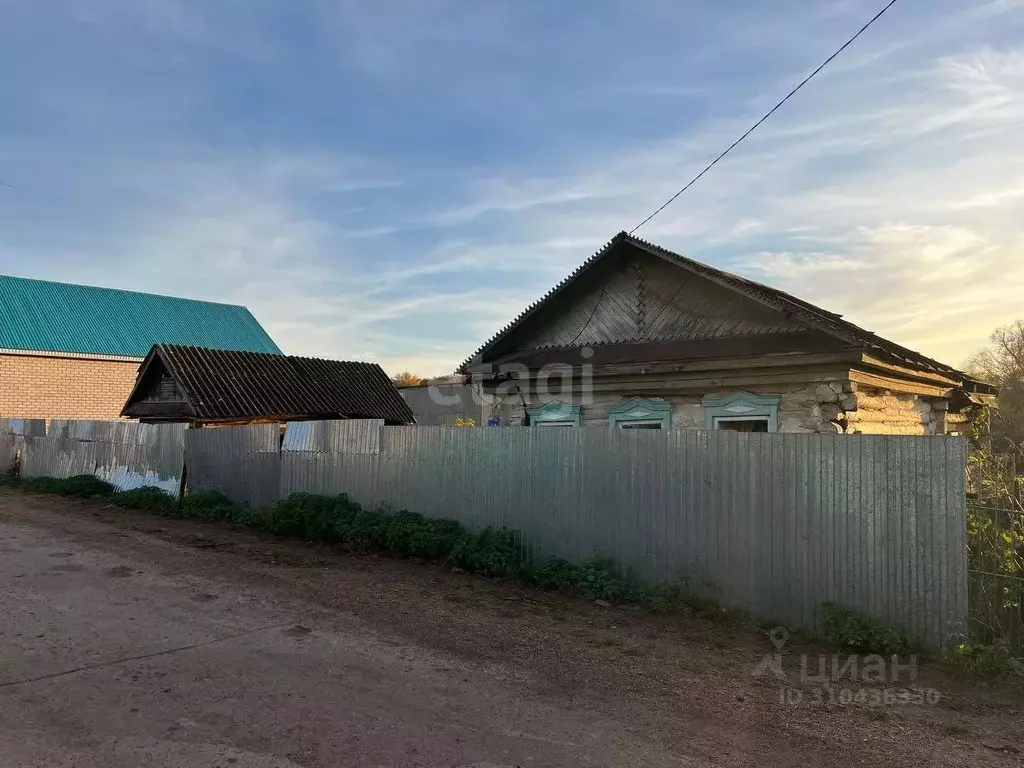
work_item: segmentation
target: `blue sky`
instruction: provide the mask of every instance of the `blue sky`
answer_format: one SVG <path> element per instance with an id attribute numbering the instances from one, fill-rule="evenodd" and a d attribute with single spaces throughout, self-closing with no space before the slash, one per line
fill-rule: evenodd
<path id="1" fill-rule="evenodd" d="M 0 272 L 247 304 L 287 353 L 379 361 L 388 369 L 443 374 L 621 229 L 629 229 L 693 175 L 879 9 L 881 0 L 543 2 L 539 0 L 104 0 L 0 1 L 0 179 L 16 188 L 0 187 Z M 695 258 L 781 287 L 907 345 L 957 365 L 997 326 L 1024 314 L 1024 0 L 901 0 L 876 26 L 717 168 L 637 234 Z"/>

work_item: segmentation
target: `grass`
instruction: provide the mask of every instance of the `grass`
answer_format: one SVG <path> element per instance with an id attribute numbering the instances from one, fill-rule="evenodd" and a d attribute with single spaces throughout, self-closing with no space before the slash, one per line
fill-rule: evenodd
<path id="1" fill-rule="evenodd" d="M 113 486 L 88 474 L 65 479 L 35 478 L 16 482 L 29 490 L 103 501 L 119 506 L 173 518 L 234 524 L 282 537 L 342 546 L 351 551 L 373 553 L 447 563 L 467 572 L 490 577 L 513 578 L 543 589 L 610 603 L 641 603 L 658 613 L 697 613 L 706 617 L 723 615 L 715 603 L 698 598 L 686 584 L 657 587 L 646 586 L 610 559 L 601 558 L 577 564 L 558 557 L 524 558 L 525 544 L 519 532 L 491 527 L 475 534 L 455 520 L 431 519 L 406 511 L 365 508 L 345 494 L 329 497 L 298 492 L 268 508 L 252 509 L 236 506 L 223 494 L 212 492 L 190 493 L 178 502 L 158 488 L 150 487 L 118 492 Z"/>

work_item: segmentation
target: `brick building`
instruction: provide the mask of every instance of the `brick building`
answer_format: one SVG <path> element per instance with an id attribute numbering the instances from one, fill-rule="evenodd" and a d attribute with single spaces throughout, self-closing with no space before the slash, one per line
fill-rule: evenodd
<path id="1" fill-rule="evenodd" d="M 244 351 L 280 353 L 278 347 L 245 307 L 103 288 L 0 276 L 0 417 L 33 418 L 117 419 L 135 384 L 138 368 L 154 343 L 171 343 Z"/>

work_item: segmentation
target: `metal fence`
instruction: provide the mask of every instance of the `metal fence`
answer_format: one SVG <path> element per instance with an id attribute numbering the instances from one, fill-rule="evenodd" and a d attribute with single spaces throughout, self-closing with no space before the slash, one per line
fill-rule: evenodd
<path id="1" fill-rule="evenodd" d="M 146 425 L 88 426 L 58 424 L 47 438 L 25 438 L 24 474 L 63 477 L 84 472 L 119 478 L 112 468 L 124 466 L 131 483 L 169 487 L 184 454 L 189 489 L 223 492 L 237 503 L 258 507 L 298 491 L 326 494 L 346 493 L 366 506 L 383 505 L 462 522 L 471 530 L 503 526 L 522 533 L 525 559 L 544 553 L 578 561 L 608 556 L 649 584 L 685 582 L 719 601 L 792 626 L 818 627 L 822 604 L 832 600 L 886 620 L 937 646 L 948 647 L 966 639 L 968 624 L 968 580 L 964 442 L 961 438 L 771 434 L 680 430 L 530 429 L 467 429 L 451 427 L 384 427 L 378 420 L 290 423 L 283 437 L 278 424 L 196 430 L 130 431 Z M 972 599 L 981 587 L 972 577 Z M 976 573 L 990 565 L 973 561 Z"/>
<path id="2" fill-rule="evenodd" d="M 11 472 L 18 472 L 24 447 L 24 437 L 29 436 L 45 436 L 46 426 L 45 420 L 37 419 L 21 419 L 1 418 L 0 423 L 0 473 Z"/>
<path id="3" fill-rule="evenodd" d="M 609 556 L 651 584 L 684 580 L 727 604 L 794 625 L 817 627 L 823 602 L 835 601 L 883 618 L 937 645 L 948 646 L 966 637 L 967 591 L 965 504 L 965 444 L 961 439 L 938 437 L 839 436 L 688 431 L 617 431 L 586 429 L 482 429 L 378 427 L 354 422 L 332 422 L 316 427 L 326 434 L 316 443 L 286 440 L 281 459 L 281 492 L 346 493 L 366 505 L 385 504 L 439 518 L 454 518 L 474 530 L 501 525 L 521 532 L 534 550 L 575 560 Z M 379 434 L 377 451 L 366 430 Z"/>
<path id="4" fill-rule="evenodd" d="M 185 463 L 188 488 L 192 492 L 218 491 L 224 494 L 237 504 L 253 507 L 267 506 L 279 499 L 281 427 L 277 424 L 258 424 L 246 426 L 187 430 L 185 436 Z"/>
<path id="5" fill-rule="evenodd" d="M 53 420 L 43 435 L 25 436 L 21 459 L 21 476 L 26 477 L 43 477 L 66 478 L 83 474 L 95 475 L 122 491 L 148 486 L 160 488 L 174 497 L 180 496 L 185 425 L 152 425 L 129 422 Z"/>

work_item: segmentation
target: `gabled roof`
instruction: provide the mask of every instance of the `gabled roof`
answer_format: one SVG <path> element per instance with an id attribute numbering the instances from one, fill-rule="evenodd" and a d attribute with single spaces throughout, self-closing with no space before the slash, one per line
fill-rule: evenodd
<path id="1" fill-rule="evenodd" d="M 144 400 L 149 382 L 147 371 L 158 362 L 172 376 L 186 401 L 183 405 L 190 419 L 205 421 L 221 420 L 351 418 L 382 419 L 391 424 L 408 424 L 414 421 L 412 412 L 381 367 L 374 363 L 340 361 L 270 354 L 159 344 L 152 349 L 141 367 L 136 385 L 121 414 L 129 418 L 158 418 L 168 413 L 161 402 Z"/>
<path id="2" fill-rule="evenodd" d="M 933 372 L 970 382 L 970 377 L 954 368 L 897 344 L 842 319 L 840 315 L 832 313 L 777 289 L 710 266 L 683 256 L 622 231 L 540 299 L 532 304 L 511 322 L 494 335 L 459 367 L 458 372 L 467 372 L 473 361 L 487 354 L 496 344 L 518 328 L 530 317 L 552 301 L 600 261 L 613 256 L 621 246 L 628 245 L 665 260 L 768 306 L 802 318 L 811 326 L 853 346 L 909 367 Z"/>
<path id="3" fill-rule="evenodd" d="M 257 352 L 280 353 L 279 348 L 245 307 L 142 293 L 6 276 L 0 276 L 0 349 L 10 349 L 143 358 L 155 343 L 183 344 Z"/>

